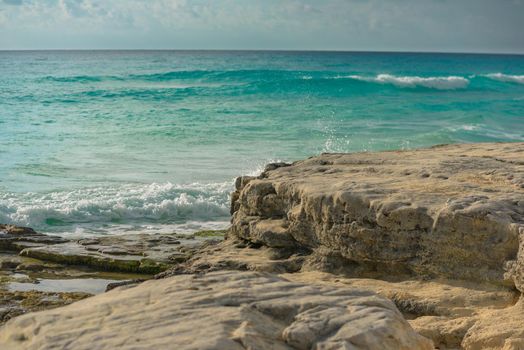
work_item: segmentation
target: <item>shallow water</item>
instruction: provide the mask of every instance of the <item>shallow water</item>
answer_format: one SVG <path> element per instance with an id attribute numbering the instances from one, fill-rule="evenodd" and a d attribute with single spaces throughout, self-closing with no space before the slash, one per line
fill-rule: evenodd
<path id="1" fill-rule="evenodd" d="M 69 235 L 92 235 L 131 232 L 184 232 L 207 228 L 221 228 L 227 225 L 229 196 L 235 176 L 258 172 L 266 162 L 278 160 L 291 161 L 323 152 L 414 148 L 444 143 L 524 140 L 524 56 L 428 54 L 281 52 L 79 51 L 75 52 L 0 52 L 0 222 L 31 226 L 41 231 Z"/>
<path id="2" fill-rule="evenodd" d="M 37 279 L 37 283 L 21 282 L 10 282 L 6 285 L 10 291 L 33 291 L 31 290 L 46 292 L 83 292 L 93 294 L 98 294 L 104 292 L 109 283 L 117 282 L 117 280 L 113 280 L 93 278 L 79 278 L 77 279 Z"/>

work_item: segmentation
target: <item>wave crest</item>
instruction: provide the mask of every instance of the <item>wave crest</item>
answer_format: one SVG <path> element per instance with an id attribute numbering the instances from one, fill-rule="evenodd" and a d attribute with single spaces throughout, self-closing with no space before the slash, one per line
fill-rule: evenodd
<path id="1" fill-rule="evenodd" d="M 160 223 L 165 224 L 195 220 L 200 221 L 214 221 L 227 220 L 229 215 L 229 194 L 232 189 L 232 183 L 227 183 L 176 185 L 170 183 L 142 185 L 123 185 L 115 187 L 97 187 L 47 193 L 0 193 L 0 222 L 28 226 L 44 231 L 72 231 L 77 224 L 102 225 L 133 223 Z"/>
<path id="2" fill-rule="evenodd" d="M 504 82 L 510 82 L 515 83 L 524 84 L 524 75 L 511 75 L 500 73 L 493 73 L 485 75 L 485 76 L 491 79 Z"/>
<path id="3" fill-rule="evenodd" d="M 434 89 L 445 90 L 461 89 L 467 87 L 469 83 L 469 80 L 463 77 L 457 76 L 435 77 L 404 76 L 396 76 L 388 74 L 380 74 L 375 77 L 368 77 L 357 75 L 353 75 L 338 77 L 339 78 L 344 78 L 383 84 L 391 84 L 400 87 L 405 87 L 409 88 L 422 87 Z"/>

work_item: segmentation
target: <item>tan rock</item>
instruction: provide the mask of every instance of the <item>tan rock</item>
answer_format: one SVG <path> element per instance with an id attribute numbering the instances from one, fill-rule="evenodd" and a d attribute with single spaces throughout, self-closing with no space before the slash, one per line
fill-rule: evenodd
<path id="1" fill-rule="evenodd" d="M 381 279 L 354 277 L 348 275 L 310 270 L 304 270 L 303 265 L 310 257 L 302 255 L 296 251 L 292 254 L 278 257 L 273 256 L 274 248 L 241 246 L 230 239 L 218 244 L 209 246 L 199 252 L 190 260 L 165 274 L 200 273 L 228 269 L 238 269 L 271 272 L 292 281 L 314 286 L 320 285 L 341 288 L 353 288 L 370 291 L 392 300 L 414 329 L 420 334 L 433 341 L 439 349 L 460 349 L 466 334 L 478 322 L 489 319 L 493 313 L 500 312 L 502 316 L 507 309 L 512 311 L 520 293 L 512 288 L 485 283 L 445 279 L 419 279 L 396 274 Z M 510 322 L 508 326 L 516 334 L 524 329 L 524 327 Z M 503 317 L 498 322 L 501 328 L 506 324 Z M 484 345 L 483 338 L 478 340 L 478 344 Z"/>
<path id="2" fill-rule="evenodd" d="M 285 166 L 272 167 L 257 178 L 243 178 L 237 181 L 237 190 L 232 197 L 233 218 L 231 236 L 256 244 L 277 248 L 302 248 L 312 250 L 314 259 L 309 262 L 312 269 L 322 269 L 322 264 L 328 261 L 328 271 L 340 267 L 351 273 L 376 272 L 383 275 L 400 274 L 481 281 L 510 286 L 514 284 L 523 291 L 524 269 L 524 246 L 518 256 L 519 242 L 524 234 L 524 143 L 496 144 L 475 144 L 442 146 L 422 150 L 345 154 L 325 154 Z"/>
<path id="3" fill-rule="evenodd" d="M 473 327 L 469 328 L 462 343 L 463 349 L 474 350 L 493 350 L 497 349 L 508 350 L 517 350 L 524 349 L 524 327 L 523 323 L 524 313 L 524 304 L 521 299 L 518 303 L 511 307 L 501 310 L 495 310 L 490 312 L 486 312 L 483 316 Z"/>
<path id="4" fill-rule="evenodd" d="M 197 276 L 185 275 L 147 282 L 135 287 L 124 289 L 120 288 L 76 303 L 70 306 L 21 316 L 8 322 L 0 331 L 0 348 L 5 349 L 150 349 L 394 349 L 433 349 L 431 342 L 413 331 L 392 302 L 371 292 L 359 289 L 328 286 L 313 286 L 260 273 L 227 271 Z"/>
<path id="5" fill-rule="evenodd" d="M 524 325 L 518 323 L 517 314 L 524 315 L 519 307 L 514 305 L 518 294 L 508 289 L 487 284 L 478 284 L 464 281 L 442 280 L 423 281 L 419 280 L 388 281 L 384 280 L 357 278 L 350 278 L 334 274 L 318 272 L 303 272 L 282 275 L 285 279 L 313 285 L 344 286 L 372 291 L 392 300 L 418 333 L 432 340 L 439 349 L 483 349 L 490 346 L 492 340 L 488 335 L 498 339 L 500 345 L 503 337 L 508 336 L 517 339 L 520 334 L 524 334 Z M 505 313 L 515 316 L 506 319 Z M 492 317 L 498 315 L 497 320 Z"/>

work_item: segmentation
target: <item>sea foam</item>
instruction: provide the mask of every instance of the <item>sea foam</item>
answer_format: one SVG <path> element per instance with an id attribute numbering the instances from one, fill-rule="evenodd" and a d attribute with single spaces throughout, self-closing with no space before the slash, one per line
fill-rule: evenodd
<path id="1" fill-rule="evenodd" d="M 341 76 L 337 78 L 344 78 L 383 84 L 391 84 L 400 87 L 412 88 L 417 87 L 422 87 L 434 89 L 445 90 L 459 89 L 467 87 L 469 83 L 469 80 L 463 77 L 457 76 L 433 77 L 405 76 L 398 76 L 387 74 L 380 74 L 374 77 L 369 77 L 357 75 Z"/>
<path id="2" fill-rule="evenodd" d="M 485 75 L 485 76 L 491 79 L 504 82 L 510 82 L 515 83 L 524 84 L 524 75 L 511 75 L 500 73 L 493 73 Z"/>
<path id="3" fill-rule="evenodd" d="M 115 224 L 148 223 L 160 223 L 165 224 L 192 221 L 226 221 L 229 215 L 228 208 L 229 193 L 233 189 L 230 182 L 223 183 L 176 185 L 170 183 L 137 185 L 138 184 L 128 184 L 110 187 L 92 187 L 69 191 L 59 191 L 47 193 L 0 193 L 0 222 L 29 226 L 42 231 L 74 231 L 77 225 L 87 223 L 98 226 Z"/>

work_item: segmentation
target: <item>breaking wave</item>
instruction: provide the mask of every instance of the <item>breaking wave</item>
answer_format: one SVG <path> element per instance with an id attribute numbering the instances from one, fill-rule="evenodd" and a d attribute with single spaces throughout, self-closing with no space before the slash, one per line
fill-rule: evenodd
<path id="1" fill-rule="evenodd" d="M 75 231 L 75 226 L 85 224 L 103 226 L 119 224 L 168 224 L 192 221 L 204 222 L 215 221 L 227 221 L 229 217 L 229 194 L 232 189 L 232 182 L 223 183 L 176 185 L 170 183 L 141 185 L 129 184 L 112 187 L 92 187 L 69 191 L 62 191 L 46 193 L 36 193 L 32 192 L 24 193 L 0 193 L 0 222 L 28 226 L 46 232 Z"/>
<path id="2" fill-rule="evenodd" d="M 515 83 L 524 84 L 524 75 L 511 75 L 500 73 L 493 73 L 485 75 L 485 76 L 491 79 L 504 82 L 508 82 Z"/>
<path id="3" fill-rule="evenodd" d="M 466 88 L 469 84 L 469 80 L 463 77 L 457 76 L 433 77 L 405 76 L 396 76 L 388 74 L 380 74 L 374 77 L 367 77 L 358 75 L 338 76 L 337 78 L 353 79 L 356 80 L 384 84 L 391 84 L 400 87 L 410 88 L 421 87 L 443 90 L 449 90 Z"/>

